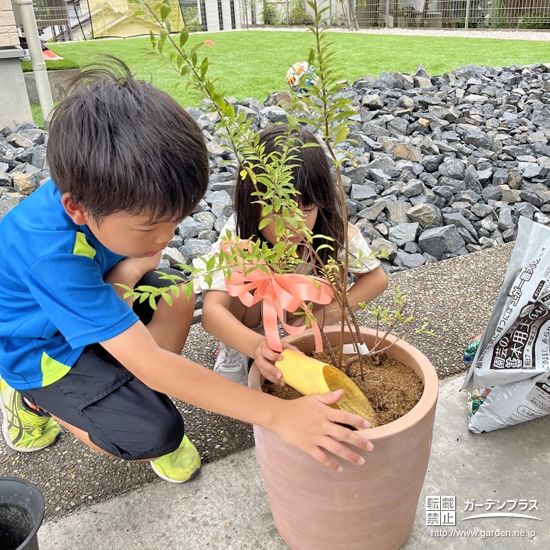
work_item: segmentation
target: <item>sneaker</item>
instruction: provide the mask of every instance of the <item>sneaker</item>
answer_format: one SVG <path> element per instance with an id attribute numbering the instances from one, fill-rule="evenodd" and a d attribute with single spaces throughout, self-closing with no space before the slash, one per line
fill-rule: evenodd
<path id="1" fill-rule="evenodd" d="M 151 462 L 152 469 L 158 476 L 167 481 L 174 483 L 183 483 L 192 481 L 200 474 L 201 462 L 200 457 L 195 447 L 185 435 L 178 449 Z"/>
<path id="2" fill-rule="evenodd" d="M 220 343 L 217 357 L 213 371 L 233 381 L 246 386 L 248 385 L 248 368 L 249 360 L 247 356 L 233 349 L 222 343 Z"/>
<path id="3" fill-rule="evenodd" d="M 3 418 L 2 429 L 3 436 L 8 446 L 13 449 L 22 452 L 32 452 L 40 450 L 53 444 L 59 437 L 61 430 L 59 425 L 49 415 L 39 414 L 32 411 L 24 405 L 21 394 L 9 386 L 4 380 L 0 378 L 0 406 Z"/>

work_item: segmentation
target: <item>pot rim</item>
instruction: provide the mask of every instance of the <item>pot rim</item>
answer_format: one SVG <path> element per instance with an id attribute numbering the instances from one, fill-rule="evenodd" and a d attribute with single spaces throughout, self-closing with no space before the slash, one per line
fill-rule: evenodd
<path id="1" fill-rule="evenodd" d="M 385 425 L 377 427 L 364 429 L 358 431 L 361 435 L 370 440 L 379 439 L 399 434 L 418 422 L 430 412 L 436 406 L 439 390 L 439 380 L 435 369 L 427 357 L 419 350 L 407 342 L 392 335 L 388 335 L 385 340 L 393 344 L 388 354 L 391 358 L 393 351 L 398 350 L 409 356 L 420 372 L 417 372 L 424 385 L 424 391 L 419 401 L 410 411 L 400 418 Z M 259 369 L 253 364 L 249 377 L 249 386 L 260 388 L 263 382 Z M 311 329 L 307 329 L 298 336 L 288 336 L 283 339 L 295 345 L 299 344 L 301 340 L 312 338 L 314 333 Z M 338 325 L 324 328 L 326 335 L 336 332 L 340 333 L 341 329 Z M 360 327 L 362 334 L 374 337 L 376 331 L 370 328 Z M 400 358 L 399 361 L 416 371 L 413 367 Z"/>

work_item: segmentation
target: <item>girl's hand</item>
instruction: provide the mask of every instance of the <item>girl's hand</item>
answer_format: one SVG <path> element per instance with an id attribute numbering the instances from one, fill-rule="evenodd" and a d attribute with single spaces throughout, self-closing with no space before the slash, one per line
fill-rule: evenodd
<path id="1" fill-rule="evenodd" d="M 343 390 L 338 390 L 333 392 L 286 401 L 282 400 L 277 414 L 274 419 L 273 426 L 269 428 L 287 442 L 309 454 L 317 461 L 335 471 L 343 471 L 342 466 L 328 455 L 326 450 L 343 459 L 354 464 L 361 465 L 365 463 L 364 458 L 345 445 L 345 443 L 370 452 L 373 448 L 372 443 L 356 432 L 339 424 L 353 426 L 361 429 L 370 427 L 369 423 L 364 419 L 355 415 L 326 406 L 337 402 L 343 396 Z"/>
<path id="2" fill-rule="evenodd" d="M 278 352 L 271 350 L 268 345 L 266 337 L 262 337 L 258 341 L 255 349 L 253 358 L 261 373 L 265 378 L 280 387 L 284 386 L 284 382 L 281 381 L 282 373 L 275 367 L 274 362 L 279 361 L 283 359 L 282 355 Z M 291 349 L 297 352 L 302 353 L 298 348 L 284 341 L 281 341 L 283 349 Z"/>

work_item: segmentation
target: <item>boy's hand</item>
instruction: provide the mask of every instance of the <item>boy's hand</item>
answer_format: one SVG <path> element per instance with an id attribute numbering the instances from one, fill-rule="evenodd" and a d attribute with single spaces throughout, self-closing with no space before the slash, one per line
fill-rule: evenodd
<path id="1" fill-rule="evenodd" d="M 362 418 L 347 412 L 327 407 L 339 400 L 343 394 L 343 389 L 315 396 L 310 396 L 288 401 L 281 401 L 272 429 L 276 433 L 285 441 L 309 454 L 320 463 L 336 471 L 342 471 L 343 467 L 325 452 L 328 451 L 345 460 L 358 465 L 364 464 L 364 459 L 358 454 L 342 443 L 345 443 L 370 452 L 373 448 L 372 443 L 354 431 L 338 424 L 344 424 L 362 429 L 370 427 L 369 423 Z"/>
<path id="2" fill-rule="evenodd" d="M 284 386 L 284 382 L 281 381 L 282 373 L 275 367 L 274 362 L 279 361 L 283 359 L 282 355 L 278 352 L 271 350 L 268 345 L 266 337 L 258 339 L 254 352 L 253 358 L 260 371 L 262 376 L 276 385 L 282 387 Z M 299 349 L 283 340 L 281 341 L 283 349 L 291 349 L 299 353 L 303 353 Z"/>

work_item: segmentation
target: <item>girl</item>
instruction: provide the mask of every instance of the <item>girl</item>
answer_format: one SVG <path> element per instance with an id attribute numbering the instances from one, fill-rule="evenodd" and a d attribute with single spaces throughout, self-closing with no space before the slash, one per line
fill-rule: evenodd
<path id="1" fill-rule="evenodd" d="M 222 271 L 214 274 L 211 286 L 206 286 L 202 280 L 196 290 L 205 292 L 202 316 L 203 327 L 220 341 L 220 347 L 213 371 L 242 384 L 247 385 L 249 357 L 254 359 L 265 378 L 282 386 L 280 371 L 274 366 L 274 362 L 282 359 L 279 353 L 268 348 L 266 337 L 261 334 L 261 303 L 248 308 L 237 298 L 231 297 L 227 292 Z M 302 130 L 291 135 L 299 143 L 313 143 L 318 146 L 299 147 L 292 152 L 293 158 L 293 185 L 299 193 L 296 200 L 305 217 L 305 223 L 314 235 L 326 235 L 333 241 L 313 240 L 314 247 L 319 248 L 318 254 L 324 264 L 331 256 L 343 263 L 345 251 L 343 244 L 343 219 L 336 187 L 332 180 L 329 165 L 324 150 L 310 132 Z M 357 275 L 357 280 L 349 290 L 348 299 L 353 311 L 357 311 L 359 302 L 370 302 L 386 289 L 388 280 L 378 261 L 370 256 L 371 251 L 363 236 L 355 226 L 348 224 L 349 257 L 349 271 Z M 228 221 L 213 249 L 214 254 L 219 251 L 221 240 L 228 230 L 242 239 L 258 239 L 271 244 L 275 243 L 275 222 L 271 223 L 259 230 L 262 208 L 253 195 L 255 188 L 249 176 L 243 179 L 239 176 L 236 185 L 234 203 L 235 212 Z M 264 155 L 281 150 L 280 140 L 289 135 L 289 128 L 285 126 L 274 126 L 260 132 L 260 141 L 265 146 Z M 316 305 L 312 311 L 321 325 L 332 325 L 340 321 L 340 312 L 334 301 L 326 306 Z M 294 317 L 290 324 L 297 326 L 305 323 L 305 315 Z M 307 273 L 317 273 L 316 265 L 305 264 Z M 283 348 L 296 349 L 283 341 Z M 333 249 L 320 246 L 327 241 Z M 195 260 L 195 265 L 199 266 L 203 262 Z M 304 248 L 304 259 L 308 257 Z"/>

